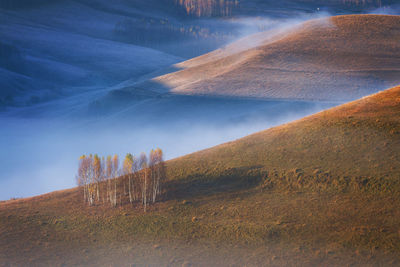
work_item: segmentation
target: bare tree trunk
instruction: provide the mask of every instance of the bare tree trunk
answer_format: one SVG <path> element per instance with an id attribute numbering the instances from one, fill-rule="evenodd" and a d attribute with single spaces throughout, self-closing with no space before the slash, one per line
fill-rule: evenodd
<path id="1" fill-rule="evenodd" d="M 152 179 L 153 181 L 152 196 L 152 203 L 155 203 L 156 197 L 157 187 L 156 176 L 155 171 L 153 171 L 153 175 Z"/>
<path id="2" fill-rule="evenodd" d="M 129 190 L 129 198 L 131 204 L 133 200 L 132 198 L 131 185 L 131 175 L 133 174 L 129 174 L 128 188 Z"/>
<path id="3" fill-rule="evenodd" d="M 146 212 L 147 204 L 147 171 L 145 168 L 144 173 L 144 212 Z"/>
<path id="4" fill-rule="evenodd" d="M 132 187 L 132 202 L 136 200 L 135 198 L 137 197 L 135 197 L 136 193 L 135 179 L 135 175 L 134 177 L 135 174 L 132 174 L 132 182 L 131 180 L 132 184 L 131 183 Z"/>
<path id="5" fill-rule="evenodd" d="M 112 195 L 111 184 L 111 180 L 109 180 L 108 183 L 108 199 L 111 205 L 112 205 Z"/>
<path id="6" fill-rule="evenodd" d="M 123 180 L 122 179 L 123 185 L 123 195 L 126 195 L 126 190 L 124 178 L 122 178 Z"/>
<path id="7" fill-rule="evenodd" d="M 135 192 L 134 196 L 135 200 L 139 200 L 140 199 L 141 189 L 140 184 L 140 180 L 139 182 L 140 177 L 138 173 L 136 173 L 134 177 L 134 182 L 133 180 L 135 191 Z"/>
<path id="8" fill-rule="evenodd" d="M 104 190 L 104 185 L 105 187 L 104 183 L 105 182 L 102 183 L 103 187 L 103 192 L 102 196 L 103 200 L 103 204 L 106 203 L 107 199 L 107 190 Z"/>
<path id="9" fill-rule="evenodd" d="M 116 178 L 114 178 L 114 196 L 113 203 L 115 208 L 116 204 L 117 194 L 116 191 L 117 186 L 116 182 Z"/>
<path id="10" fill-rule="evenodd" d="M 86 189 L 86 185 L 83 186 L 84 196 L 84 201 L 86 204 L 87 198 L 86 200 L 87 196 Z"/>
<path id="11" fill-rule="evenodd" d="M 97 201 L 100 202 L 99 186 L 99 185 L 98 181 L 96 184 Z"/>
<path id="12" fill-rule="evenodd" d="M 88 201 L 90 206 L 94 205 L 93 204 L 93 199 L 94 201 L 93 196 L 93 185 L 89 185 L 88 191 L 89 195 L 89 197 Z"/>

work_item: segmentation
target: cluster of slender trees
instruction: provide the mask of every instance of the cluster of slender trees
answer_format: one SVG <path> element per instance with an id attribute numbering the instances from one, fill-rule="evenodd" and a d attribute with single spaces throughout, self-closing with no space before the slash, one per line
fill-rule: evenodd
<path id="1" fill-rule="evenodd" d="M 84 155 L 79 158 L 79 163 L 78 172 L 76 178 L 78 186 L 83 188 L 84 201 L 91 205 L 98 203 L 110 203 L 113 207 L 127 203 L 141 203 L 144 207 L 145 212 L 148 205 L 157 201 L 162 192 L 162 184 L 166 177 L 165 167 L 162 150 L 158 148 L 150 151 L 149 156 L 142 152 L 138 158 L 129 153 L 125 156 L 121 167 L 118 155 L 103 157 L 97 155 Z"/>

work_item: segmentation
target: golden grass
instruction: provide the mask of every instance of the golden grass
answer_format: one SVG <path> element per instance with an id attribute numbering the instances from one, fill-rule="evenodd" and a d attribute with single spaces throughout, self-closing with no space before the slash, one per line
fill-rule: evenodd
<path id="1" fill-rule="evenodd" d="M 274 98 L 335 100 L 351 100 L 376 92 L 377 88 L 386 88 L 396 85 L 400 82 L 400 58 L 398 52 L 400 48 L 400 16 L 366 15 L 348 15 L 310 21 L 285 33 L 280 32 L 276 33 L 267 32 L 248 37 L 224 48 L 177 65 L 182 70 L 155 78 L 153 82 L 170 89 L 173 93 L 186 94 Z"/>
<path id="2" fill-rule="evenodd" d="M 308 176 L 337 178 L 356 177 L 390 180 L 397 183 L 400 167 L 400 86 L 378 94 L 337 107 L 297 121 L 254 134 L 244 138 L 173 160 L 168 163 L 170 177 L 180 178 L 211 176 L 215 173 L 220 173 L 229 169 L 249 171 L 263 172 L 269 177 L 275 174 L 298 175 L 304 178 Z"/>
<path id="3" fill-rule="evenodd" d="M 397 266 L 400 262 L 400 185 L 400 86 L 285 125 L 274 128 L 231 142 L 167 162 L 170 180 L 167 185 L 168 191 L 164 201 L 150 207 L 150 211 L 144 214 L 141 206 L 126 205 L 115 209 L 105 205 L 89 207 L 83 203 L 81 191 L 76 188 L 27 199 L 10 200 L 0 203 L 0 266 L 69 266 L 76 265 L 101 266 L 127 266 L 132 265 L 173 266 L 192 265 L 199 266 L 322 265 Z"/>

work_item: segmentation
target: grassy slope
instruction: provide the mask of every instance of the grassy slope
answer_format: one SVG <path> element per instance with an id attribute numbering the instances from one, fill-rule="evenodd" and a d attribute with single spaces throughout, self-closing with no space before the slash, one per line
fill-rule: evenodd
<path id="1" fill-rule="evenodd" d="M 400 164 L 400 86 L 375 95 L 278 127 L 168 162 L 170 180 L 168 185 L 170 192 L 167 200 L 151 207 L 151 211 L 144 215 L 140 208 L 127 206 L 114 209 L 103 206 L 89 208 L 81 203 L 81 193 L 76 188 L 28 199 L 12 200 L 0 203 L 0 265 L 68 265 L 79 264 L 99 266 L 138 264 L 169 265 L 249 265 L 333 265 L 342 266 L 346 264 L 367 265 L 397 265 L 400 261 L 400 213 L 398 209 L 400 202 L 399 170 Z"/>
<path id="2" fill-rule="evenodd" d="M 319 173 L 332 177 L 352 177 L 397 179 L 400 172 L 400 86 L 392 89 L 310 116 L 295 122 L 254 134 L 236 141 L 225 144 L 173 160 L 169 164 L 171 177 L 182 177 L 211 176 L 215 173 L 220 173 L 228 169 L 258 169 L 267 173 L 269 178 L 275 172 L 282 174 L 289 171 L 300 173 L 305 177 L 308 175 L 313 176 Z"/>
<path id="3" fill-rule="evenodd" d="M 152 82 L 170 88 L 174 93 L 212 95 L 287 98 L 345 100 L 358 98 L 376 92 L 377 88 L 386 88 L 399 82 L 400 64 L 398 53 L 400 46 L 400 16 L 358 15 L 348 15 L 316 20 L 305 23 L 286 34 L 269 32 L 248 37 L 221 50 L 221 49 L 177 65 L 184 70 L 154 78 Z M 272 34 L 272 38 L 267 38 Z"/>

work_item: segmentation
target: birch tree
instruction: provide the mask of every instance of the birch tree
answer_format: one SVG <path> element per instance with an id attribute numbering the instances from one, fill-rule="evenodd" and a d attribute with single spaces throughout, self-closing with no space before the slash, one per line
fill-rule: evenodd
<path id="1" fill-rule="evenodd" d="M 164 179 L 165 175 L 165 165 L 163 159 L 163 153 L 161 149 L 157 148 L 156 150 L 151 150 L 149 164 L 151 172 L 151 182 L 152 180 L 151 187 L 151 203 L 155 203 L 157 199 L 157 196 L 161 194 L 161 185 Z"/>
<path id="2" fill-rule="evenodd" d="M 111 204 L 112 203 L 112 199 L 111 192 L 112 194 L 111 185 L 111 181 L 113 173 L 113 165 L 112 158 L 109 154 L 109 156 L 107 156 L 105 166 L 105 174 L 107 181 L 107 202 L 108 200 Z"/>
<path id="3" fill-rule="evenodd" d="M 100 185 L 102 178 L 101 160 L 99 156 L 96 153 L 93 158 L 93 182 L 95 187 L 97 200 L 99 203 L 100 199 Z"/>
<path id="4" fill-rule="evenodd" d="M 139 160 L 134 157 L 133 156 L 132 173 L 132 185 L 133 197 L 134 201 L 135 201 L 139 200 L 141 195 L 140 176 L 139 170 L 140 170 Z"/>
<path id="5" fill-rule="evenodd" d="M 93 157 L 91 154 L 87 157 L 85 157 L 86 171 L 86 175 L 87 195 L 87 200 L 89 204 L 89 205 L 93 205 L 95 200 L 95 193 L 96 189 L 94 177 L 93 158 Z"/>
<path id="6" fill-rule="evenodd" d="M 84 198 L 84 202 L 86 202 L 87 198 L 87 181 L 86 177 L 87 171 L 86 157 L 87 156 L 83 155 L 79 158 L 78 173 L 76 177 L 76 181 L 78 186 L 83 188 Z"/>
<path id="7" fill-rule="evenodd" d="M 132 182 L 132 177 L 133 169 L 134 159 L 132 154 L 128 153 L 125 158 L 123 164 L 123 176 L 124 174 L 127 178 L 128 176 L 128 184 L 129 200 L 131 204 L 133 201 Z"/>
<path id="8" fill-rule="evenodd" d="M 146 212 L 147 207 L 148 195 L 148 188 L 147 190 L 148 184 L 148 176 L 149 172 L 148 167 L 148 162 L 146 154 L 142 152 L 139 159 L 139 165 L 141 169 L 140 173 L 141 175 L 141 186 L 142 198 L 142 202 L 144 206 L 144 211 Z"/>
<path id="9" fill-rule="evenodd" d="M 115 207 L 117 204 L 117 179 L 119 172 L 119 160 L 118 155 L 115 154 L 112 159 L 112 178 L 114 182 L 114 192 L 112 195 L 112 205 Z"/>
<path id="10" fill-rule="evenodd" d="M 155 151 L 156 163 L 156 186 L 155 190 L 156 194 L 153 200 L 154 203 L 156 201 L 156 197 L 157 195 L 161 195 L 162 189 L 161 187 L 166 177 L 165 165 L 163 157 L 163 151 L 159 148 L 158 147 Z"/>
<path id="11" fill-rule="evenodd" d="M 129 195 L 129 203 L 133 203 L 140 199 L 146 213 L 148 204 L 156 202 L 162 191 L 162 185 L 165 179 L 165 167 L 162 150 L 158 148 L 150 151 L 149 158 L 145 153 L 141 153 L 137 160 L 130 152 L 125 157 L 120 171 L 119 166 L 119 160 L 118 155 L 103 157 L 100 158 L 97 154 L 88 156 L 84 155 L 79 158 L 78 171 L 76 177 L 76 182 L 78 186 L 83 188 L 83 193 L 84 201 L 90 205 L 94 205 L 96 201 L 110 202 L 113 207 L 117 206 L 117 199 L 122 204 L 127 201 L 127 195 Z M 127 187 L 128 192 L 125 192 Z"/>

